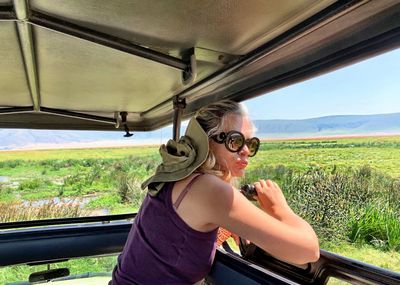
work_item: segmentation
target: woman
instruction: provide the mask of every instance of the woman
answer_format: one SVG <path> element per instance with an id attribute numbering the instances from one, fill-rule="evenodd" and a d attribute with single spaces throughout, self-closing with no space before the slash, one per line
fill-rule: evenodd
<path id="1" fill-rule="evenodd" d="M 260 143 L 258 139 L 253 137 L 254 128 L 242 105 L 231 101 L 224 101 L 207 106 L 199 111 L 190 121 L 185 135 L 177 142 L 171 140 L 159 148 L 163 161 L 157 168 L 155 175 L 143 183 L 142 188 L 148 188 L 148 193 L 135 220 L 123 251 L 118 260 L 118 264 L 113 273 L 113 284 L 192 284 L 204 278 L 210 270 L 216 247 L 215 243 L 218 228 L 223 227 L 252 242 L 277 258 L 290 262 L 300 264 L 316 261 L 319 257 L 319 249 L 318 240 L 311 226 L 292 211 L 288 205 L 278 185 L 271 180 L 261 180 L 254 183 L 257 193 L 259 208 L 252 204 L 232 186 L 234 178 L 243 176 L 250 157 L 256 154 Z"/>

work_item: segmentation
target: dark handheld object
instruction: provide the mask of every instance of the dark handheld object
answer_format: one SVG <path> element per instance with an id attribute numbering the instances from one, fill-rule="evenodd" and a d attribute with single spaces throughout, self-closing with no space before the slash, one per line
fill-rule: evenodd
<path id="1" fill-rule="evenodd" d="M 250 184 L 246 184 L 241 186 L 241 192 L 247 199 L 255 201 L 254 196 L 257 196 L 257 193 L 254 185 Z"/>

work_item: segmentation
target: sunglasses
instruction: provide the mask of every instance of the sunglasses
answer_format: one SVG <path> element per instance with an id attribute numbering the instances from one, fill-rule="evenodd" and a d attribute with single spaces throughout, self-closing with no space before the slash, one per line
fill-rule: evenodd
<path id="1" fill-rule="evenodd" d="M 222 132 L 218 134 L 211 137 L 214 141 L 220 144 L 225 144 L 226 149 L 232 152 L 240 152 L 246 144 L 247 148 L 248 146 L 249 152 L 249 157 L 254 157 L 257 152 L 259 148 L 260 144 L 260 140 L 256 137 L 251 138 L 246 140 L 243 134 L 237 131 L 231 131 L 227 133 L 223 132 Z"/>

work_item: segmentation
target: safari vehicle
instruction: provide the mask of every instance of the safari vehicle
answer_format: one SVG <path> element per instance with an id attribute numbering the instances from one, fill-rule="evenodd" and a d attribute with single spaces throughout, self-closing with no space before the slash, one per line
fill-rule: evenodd
<path id="1" fill-rule="evenodd" d="M 32 0 L 0 0 L 0 128 L 13 128 L 117 131 L 126 137 L 137 131 L 151 131 L 172 123 L 173 129 L 172 138 L 179 138 L 181 120 L 188 118 L 199 108 L 209 103 L 225 99 L 243 101 L 400 47 L 400 2 L 396 0 L 299 0 L 232 1 L 228 0 L 164 1 Z M 122 250 L 135 214 L 130 214 L 4 223 L 0 225 L 0 266 L 51 264 L 65 260 L 118 254 Z M 241 246 L 241 255 L 218 249 L 212 271 L 207 278 L 208 284 L 326 284 L 331 277 L 353 284 L 400 284 L 400 274 L 321 250 L 321 257 L 318 262 L 301 267 L 288 264 L 273 258 L 258 248 Z M 62 284 L 74 276 L 68 276 L 68 269 L 46 271 L 31 275 L 31 282 L 57 280 Z M 80 284 L 90 284 L 90 278 L 82 278 Z"/>

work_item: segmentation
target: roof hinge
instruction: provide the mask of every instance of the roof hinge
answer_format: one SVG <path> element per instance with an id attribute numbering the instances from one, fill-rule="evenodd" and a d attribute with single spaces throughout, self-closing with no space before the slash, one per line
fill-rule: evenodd
<path id="1" fill-rule="evenodd" d="M 129 132 L 129 129 L 127 124 L 127 120 L 128 112 L 120 112 L 119 115 L 120 113 L 121 120 L 121 124 L 124 128 L 125 133 L 127 133 L 123 136 L 125 137 L 129 137 L 133 136 L 133 134 Z M 117 126 L 120 124 L 115 125 Z"/>
<path id="2" fill-rule="evenodd" d="M 186 107 L 186 102 L 185 98 L 180 98 L 176 96 L 173 99 L 174 118 L 173 119 L 173 138 L 176 142 L 179 139 L 180 135 L 181 119 L 183 111 Z"/>
<path id="3" fill-rule="evenodd" d="M 197 65 L 195 53 L 195 49 L 194 47 L 185 51 L 182 55 L 182 61 L 186 63 L 186 67 L 182 72 L 182 81 L 183 85 L 187 85 L 193 83 L 196 78 L 197 72 Z"/>

